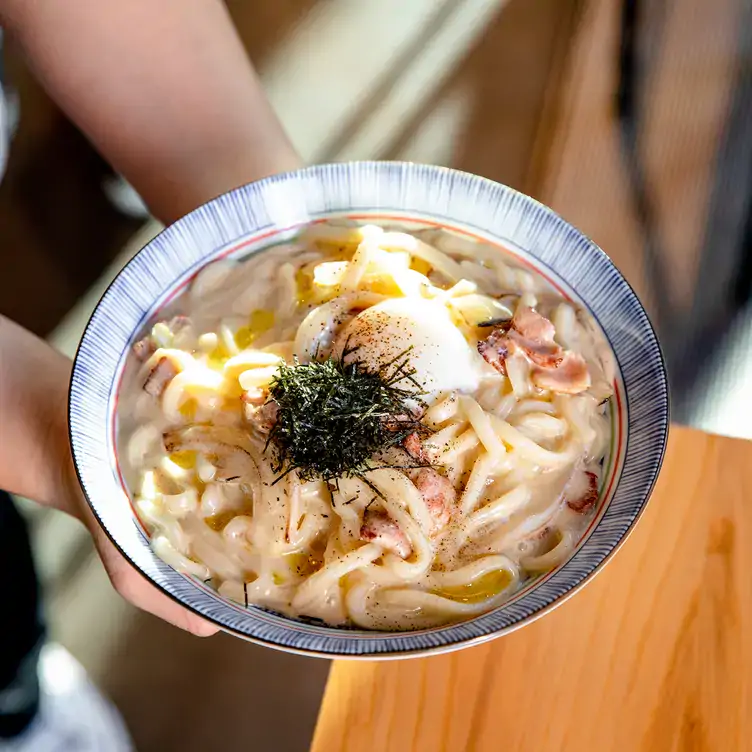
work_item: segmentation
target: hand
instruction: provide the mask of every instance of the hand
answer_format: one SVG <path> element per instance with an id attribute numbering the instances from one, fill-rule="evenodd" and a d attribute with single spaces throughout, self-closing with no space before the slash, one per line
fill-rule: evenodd
<path id="1" fill-rule="evenodd" d="M 81 520 L 91 533 L 100 556 L 115 589 L 134 605 L 195 634 L 205 636 L 215 633 L 217 629 L 158 591 L 114 547 L 92 513 L 83 495 L 74 469 L 68 437 L 67 410 L 67 394 L 71 368 L 70 360 L 19 326 L 0 316 L 0 488 L 37 501 L 43 505 L 57 508 Z"/>
<path id="2" fill-rule="evenodd" d="M 193 634 L 199 636 L 210 636 L 219 631 L 217 627 L 186 609 L 162 593 L 128 562 L 115 547 L 97 521 L 84 497 L 70 460 L 67 483 L 68 489 L 66 500 L 61 500 L 65 509 L 73 514 L 85 524 L 93 538 L 98 553 L 113 586 L 118 593 L 135 606 Z"/>

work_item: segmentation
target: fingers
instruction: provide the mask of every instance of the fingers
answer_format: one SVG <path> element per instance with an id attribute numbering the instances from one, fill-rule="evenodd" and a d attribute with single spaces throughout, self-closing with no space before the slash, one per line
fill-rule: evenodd
<path id="1" fill-rule="evenodd" d="M 205 637 L 217 633 L 218 628 L 201 617 L 194 614 L 157 589 L 121 555 L 90 513 L 84 515 L 88 526 L 103 564 L 113 585 L 120 595 L 137 607 L 195 635 Z"/>
<path id="2" fill-rule="evenodd" d="M 58 506 L 81 521 L 88 528 L 103 564 L 114 587 L 123 597 L 137 607 L 197 636 L 210 636 L 219 631 L 217 627 L 201 617 L 196 615 L 157 589 L 153 584 L 122 556 L 109 539 L 91 510 L 82 493 L 75 471 L 72 459 L 68 449 L 61 485 L 66 491 L 63 501 Z"/>
<path id="3" fill-rule="evenodd" d="M 108 541 L 109 550 L 104 553 L 100 547 L 100 554 L 113 586 L 123 597 L 137 607 L 154 615 L 184 630 L 201 637 L 211 636 L 218 631 L 217 627 L 178 604 L 162 593 L 128 563 Z"/>

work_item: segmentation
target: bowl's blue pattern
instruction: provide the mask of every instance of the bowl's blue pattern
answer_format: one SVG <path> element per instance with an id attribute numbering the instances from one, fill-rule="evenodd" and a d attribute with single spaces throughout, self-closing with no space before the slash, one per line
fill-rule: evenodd
<path id="1" fill-rule="evenodd" d="M 669 417 L 667 384 L 661 351 L 647 316 L 636 296 L 605 254 L 590 240 L 545 206 L 511 189 L 476 176 L 443 168 L 405 163 L 367 162 L 317 166 L 247 185 L 211 201 L 163 231 L 128 264 L 103 296 L 87 327 L 74 364 L 70 394 L 70 436 L 78 474 L 91 507 L 113 542 L 136 567 L 171 597 L 237 635 L 283 649 L 328 656 L 397 657 L 451 649 L 493 637 L 531 620 L 562 600 L 595 571 L 625 537 L 645 505 L 657 477 L 666 445 Z M 333 215 L 377 212 L 453 223 L 529 254 L 588 306 L 606 333 L 616 355 L 626 395 L 626 450 L 613 498 L 592 534 L 565 565 L 513 602 L 469 622 L 421 632 L 388 634 L 336 629 L 298 622 L 255 608 L 246 609 L 225 601 L 204 585 L 175 572 L 154 555 L 136 523 L 117 471 L 112 417 L 122 363 L 136 332 L 181 280 L 186 281 L 211 256 L 244 240 Z M 264 239 L 248 244 L 249 251 L 264 247 Z"/>

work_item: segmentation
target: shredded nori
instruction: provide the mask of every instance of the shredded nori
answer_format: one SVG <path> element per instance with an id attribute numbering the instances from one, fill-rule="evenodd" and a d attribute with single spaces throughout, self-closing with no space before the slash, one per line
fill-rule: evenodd
<path id="1" fill-rule="evenodd" d="M 346 348 L 341 357 L 280 366 L 270 386 L 270 398 L 277 406 L 276 421 L 270 432 L 266 448 L 273 448 L 273 470 L 283 476 L 295 470 L 303 481 L 322 479 L 327 481 L 342 477 L 359 477 L 376 467 L 370 464 L 371 458 L 379 452 L 402 443 L 408 435 L 416 432 L 423 437 L 431 431 L 421 423 L 409 401 L 423 405 L 420 399 L 422 391 L 409 364 L 409 349 L 375 371 L 368 370 L 356 359 L 348 358 L 355 352 Z"/>

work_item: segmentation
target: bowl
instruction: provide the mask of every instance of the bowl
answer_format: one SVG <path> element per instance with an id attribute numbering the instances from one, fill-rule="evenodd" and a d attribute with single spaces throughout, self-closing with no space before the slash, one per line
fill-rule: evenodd
<path id="1" fill-rule="evenodd" d="M 650 321 L 633 290 L 598 246 L 544 205 L 510 188 L 476 176 L 441 167 L 389 162 L 359 162 L 317 166 L 268 178 L 222 195 L 174 223 L 149 243 L 124 268 L 103 295 L 86 328 L 73 367 L 69 400 L 70 438 L 79 479 L 92 510 L 109 537 L 129 562 L 168 596 L 234 635 L 276 648 L 308 655 L 356 658 L 392 658 L 442 652 L 482 642 L 525 625 L 559 605 L 598 572 L 625 539 L 643 510 L 659 473 L 667 439 L 669 416 L 667 381 L 662 354 Z M 421 631 L 390 633 L 338 628 L 293 619 L 253 606 L 248 608 L 223 598 L 198 579 L 178 573 L 156 556 L 135 514 L 120 473 L 115 441 L 118 390 L 127 354 L 144 325 L 210 261 L 223 257 L 245 257 L 287 240 L 307 223 L 344 217 L 362 221 L 388 222 L 409 228 L 439 226 L 500 246 L 547 278 L 566 297 L 589 309 L 610 343 L 617 365 L 611 408 L 612 441 L 595 516 L 570 558 L 556 569 L 532 581 L 497 609 L 466 622 Z"/>

